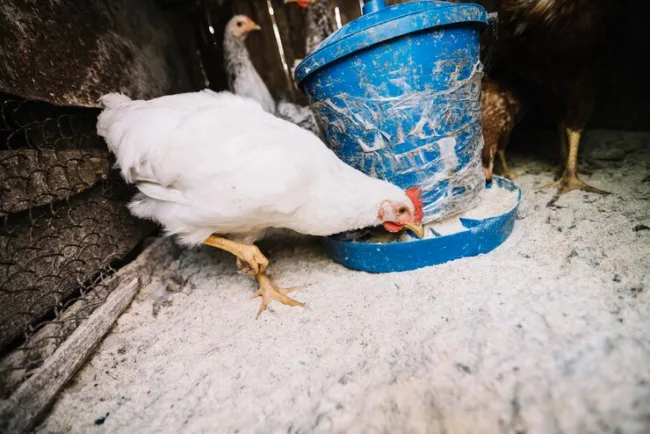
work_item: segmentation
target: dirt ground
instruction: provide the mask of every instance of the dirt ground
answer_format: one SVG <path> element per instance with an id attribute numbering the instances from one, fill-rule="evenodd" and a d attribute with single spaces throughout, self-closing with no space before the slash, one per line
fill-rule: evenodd
<path id="1" fill-rule="evenodd" d="M 405 273 L 376 275 L 352 271 L 332 262 L 315 240 L 272 242 L 270 271 L 281 285 L 311 284 L 294 297 L 309 304 L 309 310 L 275 304 L 256 322 L 259 299 L 252 299 L 253 281 L 237 273 L 232 256 L 206 248 L 182 252 L 152 285 L 145 288 L 61 396 L 37 433 L 198 433 L 203 432 L 288 433 L 650 433 L 650 155 L 650 134 L 590 131 L 583 144 L 584 167 L 594 172 L 582 179 L 612 193 L 606 196 L 576 191 L 552 201 L 555 192 L 535 190 L 552 179 L 549 160 L 521 153 L 511 159 L 524 195 L 513 234 L 503 245 L 489 254 Z M 162 284 L 176 276 L 184 282 L 176 292 L 166 293 Z M 175 251 L 169 241 L 159 248 Z"/>

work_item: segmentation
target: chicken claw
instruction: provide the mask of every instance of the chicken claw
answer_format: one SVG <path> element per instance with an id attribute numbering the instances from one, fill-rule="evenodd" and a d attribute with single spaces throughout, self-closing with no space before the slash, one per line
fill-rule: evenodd
<path id="1" fill-rule="evenodd" d="M 239 258 L 237 258 L 236 263 L 238 269 L 240 273 L 245 274 L 251 277 L 255 277 L 257 275 L 256 274 L 250 266 Z"/>
<path id="2" fill-rule="evenodd" d="M 562 157 L 567 160 L 562 175 L 557 181 L 539 188 L 543 190 L 554 188 L 559 188 L 558 194 L 561 195 L 574 190 L 579 190 L 601 194 L 609 194 L 609 193 L 586 184 L 577 177 L 578 167 L 578 153 L 580 141 L 582 134 L 582 129 L 565 128 L 561 123 L 559 130 L 561 138 L 561 151 Z"/>
<path id="3" fill-rule="evenodd" d="M 540 190 L 545 190 L 555 188 L 559 188 L 559 194 L 565 194 L 574 190 L 581 190 L 587 192 L 602 194 L 609 194 L 608 192 L 601 190 L 586 184 L 582 181 L 574 174 L 573 175 L 565 173 L 561 178 L 554 182 L 540 187 Z"/>
<path id="4" fill-rule="evenodd" d="M 287 296 L 287 294 L 298 290 L 304 289 L 305 286 L 301 286 L 289 288 L 280 288 L 275 285 L 266 274 L 260 273 L 255 276 L 259 285 L 259 290 L 254 293 L 253 298 L 259 297 L 263 298 L 260 308 L 255 319 L 259 319 L 260 315 L 267 309 L 271 300 L 275 300 L 289 306 L 297 306 L 306 307 L 306 303 L 299 302 Z"/>

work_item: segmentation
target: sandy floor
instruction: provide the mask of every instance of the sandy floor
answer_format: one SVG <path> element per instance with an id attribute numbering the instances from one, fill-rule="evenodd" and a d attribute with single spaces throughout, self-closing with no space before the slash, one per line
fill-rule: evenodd
<path id="1" fill-rule="evenodd" d="M 318 244 L 308 241 L 281 244 L 270 253 L 272 275 L 283 285 L 312 284 L 295 298 L 309 303 L 311 309 L 290 308 L 273 303 L 259 321 L 253 320 L 260 301 L 251 299 L 253 282 L 236 273 L 232 257 L 207 249 L 182 252 L 159 278 L 179 275 L 186 281 L 179 292 L 164 296 L 155 284 L 146 288 L 59 399 L 48 419 L 36 430 L 41 433 L 119 432 L 124 433 L 234 432 L 251 433 L 598 433 L 650 433 L 650 180 L 650 135 L 592 132 L 585 138 L 585 166 L 595 173 L 582 179 L 613 193 L 605 197 L 579 192 L 569 193 L 550 205 L 554 192 L 538 192 L 533 189 L 550 181 L 549 162 L 522 156 L 511 161 L 525 195 L 512 237 L 493 253 L 408 273 L 377 275 L 350 271 L 330 261 Z"/>

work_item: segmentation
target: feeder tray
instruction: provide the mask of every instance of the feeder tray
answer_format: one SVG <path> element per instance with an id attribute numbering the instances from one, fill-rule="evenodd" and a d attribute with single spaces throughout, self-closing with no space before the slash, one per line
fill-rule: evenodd
<path id="1" fill-rule="evenodd" d="M 501 177 L 495 177 L 487 189 L 504 189 L 510 192 L 516 192 L 516 201 L 509 210 L 499 215 L 482 219 L 461 217 L 460 222 L 466 230 L 444 236 L 403 242 L 379 243 L 347 240 L 345 234 L 323 238 L 322 242 L 326 250 L 333 260 L 351 269 L 376 273 L 396 272 L 407 271 L 440 264 L 465 257 L 471 257 L 490 252 L 503 243 L 509 236 L 513 229 L 519 204 L 521 200 L 521 188 L 514 183 Z"/>

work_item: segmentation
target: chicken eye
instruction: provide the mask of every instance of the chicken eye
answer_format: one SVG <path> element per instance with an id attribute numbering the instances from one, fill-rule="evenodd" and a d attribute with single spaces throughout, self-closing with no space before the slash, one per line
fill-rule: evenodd
<path id="1" fill-rule="evenodd" d="M 240 27 L 244 24 L 241 22 L 237 22 L 237 26 Z"/>
<path id="2" fill-rule="evenodd" d="M 404 207 L 400 207 L 398 210 L 398 214 L 402 215 L 403 214 L 407 213 L 408 212 L 408 208 Z"/>

